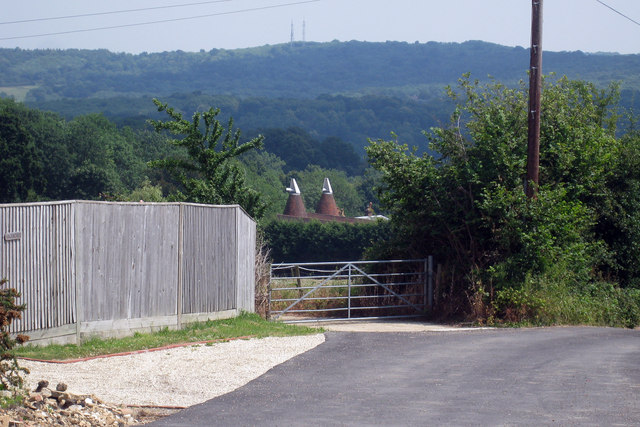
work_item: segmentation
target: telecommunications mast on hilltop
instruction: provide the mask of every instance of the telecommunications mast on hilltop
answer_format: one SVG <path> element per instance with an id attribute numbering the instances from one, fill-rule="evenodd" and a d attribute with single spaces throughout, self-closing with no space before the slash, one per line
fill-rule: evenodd
<path id="1" fill-rule="evenodd" d="M 293 44 L 294 40 L 294 26 L 293 21 L 292 19 L 291 24 L 290 39 L 290 43 Z"/>
<path id="2" fill-rule="evenodd" d="M 302 43 L 306 42 L 306 21 L 303 17 L 302 26 Z M 291 21 L 290 40 L 290 44 L 292 44 L 295 42 L 294 33 L 294 24 L 292 19 Z"/>

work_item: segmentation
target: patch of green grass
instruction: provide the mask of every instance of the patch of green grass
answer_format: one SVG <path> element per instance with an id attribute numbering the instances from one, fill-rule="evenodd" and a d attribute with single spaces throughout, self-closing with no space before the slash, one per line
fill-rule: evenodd
<path id="1" fill-rule="evenodd" d="M 320 333 L 321 329 L 267 321 L 253 313 L 244 313 L 234 318 L 195 323 L 187 325 L 182 330 L 171 330 L 167 328 L 151 333 L 136 333 L 132 336 L 121 338 L 92 338 L 79 344 L 37 346 L 29 345 L 15 348 L 15 355 L 19 357 L 25 357 L 46 360 L 60 360 L 80 358 L 161 347 L 174 344 L 233 338 L 248 336 L 259 338 L 269 336 L 293 336 Z"/>
<path id="2" fill-rule="evenodd" d="M 14 98 L 17 102 L 24 102 L 25 99 L 28 92 L 33 89 L 38 88 L 38 86 L 30 85 L 25 86 L 18 86 L 4 87 L 0 87 L 0 93 L 4 93 L 9 96 Z"/>
<path id="3" fill-rule="evenodd" d="M 5 409 L 11 408 L 13 407 L 22 406 L 25 399 L 24 395 L 20 393 L 16 393 L 8 396 L 0 396 L 0 408 Z"/>

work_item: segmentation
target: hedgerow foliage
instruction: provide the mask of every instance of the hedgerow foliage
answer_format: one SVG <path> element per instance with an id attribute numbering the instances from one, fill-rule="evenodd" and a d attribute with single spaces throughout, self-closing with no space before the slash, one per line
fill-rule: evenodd
<path id="1" fill-rule="evenodd" d="M 285 262 L 354 261 L 362 259 L 365 251 L 376 243 L 389 238 L 389 225 L 387 221 L 374 221 L 370 223 L 358 223 L 354 224 L 334 222 L 323 223 L 316 221 L 306 222 L 276 220 L 267 224 L 264 229 L 264 237 L 270 249 L 270 254 L 274 263 Z"/>
<path id="2" fill-rule="evenodd" d="M 497 83 L 482 85 L 464 75 L 457 90 L 449 88 L 449 95 L 459 103 L 448 126 L 433 129 L 428 134 L 431 152 L 421 156 L 395 141 L 372 141 L 367 150 L 372 165 L 384 174 L 385 187 L 381 193 L 381 201 L 392 213 L 394 238 L 377 251 L 411 257 L 433 253 L 441 267 L 435 298 L 442 315 L 465 315 L 481 321 L 498 321 L 550 323 L 563 322 L 631 325 L 640 322 L 640 300 L 637 293 L 619 287 L 634 287 L 638 279 L 638 251 L 630 252 L 640 244 L 640 222 L 638 193 L 628 195 L 627 188 L 636 188 L 640 180 L 640 169 L 628 170 L 628 164 L 639 160 L 638 137 L 616 138 L 618 92 L 615 86 L 600 91 L 592 84 L 564 79 L 551 83 L 546 79 L 543 90 L 540 159 L 540 185 L 537 199 L 527 199 L 523 191 L 526 169 L 527 125 L 527 91 L 525 85 L 509 88 Z M 567 317 L 570 312 L 584 314 Z"/>
<path id="3" fill-rule="evenodd" d="M 22 373 L 28 373 L 28 370 L 19 366 L 16 358 L 12 352 L 13 347 L 18 343 L 22 344 L 30 338 L 26 336 L 18 334 L 15 339 L 11 337 L 9 329 L 12 322 L 17 319 L 20 319 L 25 308 L 25 304 L 21 305 L 16 304 L 16 298 L 20 298 L 20 293 L 14 288 L 5 287 L 7 280 L 2 278 L 0 281 L 0 390 L 10 390 L 16 392 L 20 389 L 23 383 Z"/>

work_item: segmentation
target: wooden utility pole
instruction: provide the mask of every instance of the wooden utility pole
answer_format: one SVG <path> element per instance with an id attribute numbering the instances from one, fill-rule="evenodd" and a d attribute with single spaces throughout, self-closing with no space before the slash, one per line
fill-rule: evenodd
<path id="1" fill-rule="evenodd" d="M 530 55 L 530 72 L 529 95 L 528 124 L 528 143 L 527 174 L 525 186 L 525 190 L 528 197 L 536 197 L 539 180 L 539 158 L 540 136 L 540 120 L 542 80 L 542 4 L 543 0 L 532 0 L 531 50 Z"/>

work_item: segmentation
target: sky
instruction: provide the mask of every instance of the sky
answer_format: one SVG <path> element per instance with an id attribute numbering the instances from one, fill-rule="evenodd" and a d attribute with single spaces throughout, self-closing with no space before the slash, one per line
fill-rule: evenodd
<path id="1" fill-rule="evenodd" d="M 1 0 L 0 29 L 0 47 L 30 49 L 53 48 L 107 49 L 114 52 L 142 53 L 180 50 L 189 51 L 241 48 L 283 43 L 290 41 L 292 22 L 294 39 L 319 42 L 355 40 L 377 42 L 391 41 L 422 42 L 463 42 L 469 40 L 481 40 L 508 46 L 530 47 L 531 0 L 216 0 L 111 0 L 107 2 L 80 0 Z M 606 4 L 632 19 L 635 23 L 608 8 L 596 0 L 543 0 L 543 44 L 544 51 L 564 51 L 640 53 L 640 0 L 601 0 Z M 104 27 L 118 27 L 93 31 L 84 31 Z M 69 17 L 88 14 L 100 14 L 92 16 Z"/>

